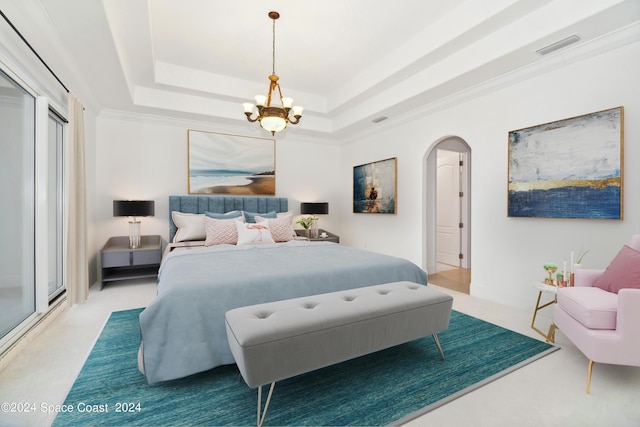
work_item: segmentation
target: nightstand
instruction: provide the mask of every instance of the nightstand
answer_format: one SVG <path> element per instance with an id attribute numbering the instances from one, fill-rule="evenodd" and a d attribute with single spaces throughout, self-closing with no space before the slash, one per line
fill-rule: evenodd
<path id="1" fill-rule="evenodd" d="M 313 242 L 318 241 L 328 241 L 336 243 L 340 242 L 339 236 L 322 229 L 318 229 L 318 237 L 308 237 L 309 240 Z M 307 237 L 306 230 L 300 229 L 295 230 L 297 236 L 303 237 Z M 326 233 L 328 237 L 324 238 L 319 236 L 323 233 Z"/>
<path id="2" fill-rule="evenodd" d="M 162 254 L 162 246 L 161 237 L 157 235 L 141 236 L 141 243 L 139 247 L 134 249 L 129 248 L 129 236 L 116 236 L 109 239 L 101 250 L 102 274 L 101 289 L 110 282 L 140 278 L 153 277 L 157 277 Z"/>

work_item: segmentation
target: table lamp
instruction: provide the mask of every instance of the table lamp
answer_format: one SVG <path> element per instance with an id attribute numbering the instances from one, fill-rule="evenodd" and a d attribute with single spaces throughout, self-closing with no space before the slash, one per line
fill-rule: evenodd
<path id="1" fill-rule="evenodd" d="M 312 230 L 312 237 L 318 237 L 318 219 L 315 215 L 322 214 L 329 214 L 329 207 L 327 202 L 315 202 L 317 203 L 301 202 L 300 208 L 301 214 L 306 215 L 313 215 L 314 219 Z"/>
<path id="2" fill-rule="evenodd" d="M 140 222 L 136 217 L 150 216 L 154 216 L 155 211 L 154 202 L 153 200 L 113 200 L 113 216 L 121 216 L 132 217 L 129 221 L 129 248 L 138 248 L 141 241 Z"/>

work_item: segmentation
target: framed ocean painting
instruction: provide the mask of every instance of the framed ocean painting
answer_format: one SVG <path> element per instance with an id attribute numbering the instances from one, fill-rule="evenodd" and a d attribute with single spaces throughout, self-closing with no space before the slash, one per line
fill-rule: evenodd
<path id="1" fill-rule="evenodd" d="M 397 174 L 397 157 L 365 164 L 353 167 L 353 213 L 371 213 L 396 214 Z"/>
<path id="2" fill-rule="evenodd" d="M 515 217 L 614 219 L 623 220 L 623 177 L 624 111 L 623 106 L 580 116 L 509 132 L 508 189 L 508 217 Z"/>
<path id="3" fill-rule="evenodd" d="M 275 195 L 275 139 L 260 138 L 193 130 L 188 130 L 187 134 L 188 148 L 188 194 L 195 194 L 267 195 Z"/>

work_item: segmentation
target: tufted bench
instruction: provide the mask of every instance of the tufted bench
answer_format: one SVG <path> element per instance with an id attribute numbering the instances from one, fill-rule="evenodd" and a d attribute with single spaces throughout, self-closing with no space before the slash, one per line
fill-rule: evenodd
<path id="1" fill-rule="evenodd" d="M 251 387 L 258 387 L 258 426 L 262 425 L 276 381 L 324 367 L 426 336 L 432 334 L 443 360 L 444 355 L 436 334 L 448 327 L 453 298 L 430 287 L 410 282 L 396 282 L 343 291 L 243 307 L 228 311 L 225 316 L 228 342 L 241 374 L 247 384 Z M 262 385 L 270 383 L 271 387 L 261 417 Z"/>

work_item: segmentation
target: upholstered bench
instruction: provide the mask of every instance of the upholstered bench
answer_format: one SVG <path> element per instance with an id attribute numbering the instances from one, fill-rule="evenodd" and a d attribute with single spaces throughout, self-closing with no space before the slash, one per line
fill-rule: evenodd
<path id="1" fill-rule="evenodd" d="M 396 282 L 343 291 L 243 307 L 228 311 L 225 316 L 228 342 L 243 379 L 251 387 L 258 387 L 258 426 L 262 425 L 276 381 L 284 379 L 407 342 L 432 334 L 443 360 L 444 355 L 436 333 L 448 328 L 453 298 L 433 288 L 409 282 Z M 271 387 L 261 416 L 262 386 L 271 383 Z"/>

